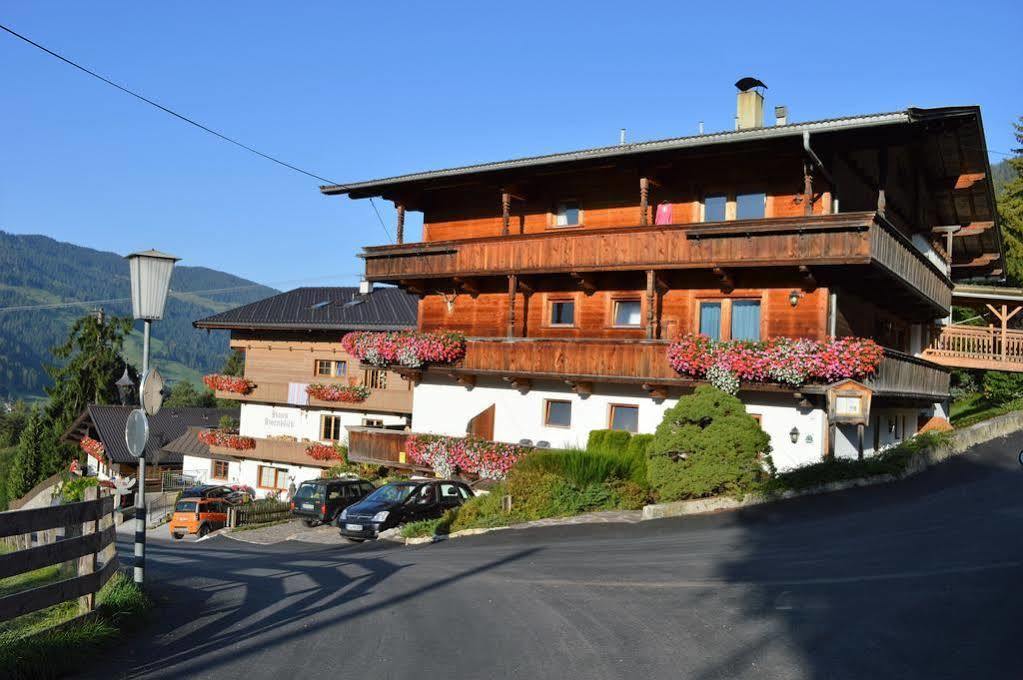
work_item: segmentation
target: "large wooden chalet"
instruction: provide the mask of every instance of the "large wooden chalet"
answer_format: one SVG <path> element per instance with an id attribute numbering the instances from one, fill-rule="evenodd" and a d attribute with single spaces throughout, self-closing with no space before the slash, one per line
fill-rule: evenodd
<path id="1" fill-rule="evenodd" d="M 489 435 L 504 441 L 549 441 L 554 445 L 583 443 L 590 429 L 609 427 L 652 432 L 667 407 L 694 384 L 674 371 L 665 358 L 666 344 L 683 334 L 700 333 L 719 340 L 858 336 L 875 339 L 886 351 L 878 372 L 864 383 L 873 394 L 869 422 L 858 433 L 829 419 L 825 384 L 786 389 L 776 384 L 743 384 L 740 396 L 770 435 L 779 467 L 880 448 L 914 434 L 928 419 L 944 417 L 949 387 L 948 357 L 940 365 L 926 358 L 928 349 L 939 345 L 958 279 L 999 279 L 1003 268 L 1003 253 L 979 108 L 917 109 L 800 123 L 787 122 L 779 106 L 777 125 L 764 124 L 762 88 L 740 80 L 735 130 L 489 163 L 321 188 L 324 195 L 390 199 L 397 208 L 397 244 L 364 248 L 366 280 L 394 284 L 419 295 L 419 330 L 460 330 L 469 337 L 465 358 L 456 365 L 425 367 L 417 379 L 412 430 L 461 434 L 484 413 Z M 406 212 L 423 212 L 422 240 L 404 242 Z"/>

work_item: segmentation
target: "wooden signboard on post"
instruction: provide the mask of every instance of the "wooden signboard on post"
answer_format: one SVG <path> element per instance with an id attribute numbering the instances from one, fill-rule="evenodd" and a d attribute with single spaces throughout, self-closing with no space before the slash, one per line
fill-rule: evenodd
<path id="1" fill-rule="evenodd" d="M 857 441 L 858 457 L 862 460 L 864 445 L 864 431 L 869 419 L 872 396 L 872 389 L 854 380 L 844 380 L 828 386 L 827 393 L 828 417 L 833 427 L 839 424 L 853 424 L 857 426 Z M 830 438 L 830 447 L 834 446 L 835 437 Z"/>

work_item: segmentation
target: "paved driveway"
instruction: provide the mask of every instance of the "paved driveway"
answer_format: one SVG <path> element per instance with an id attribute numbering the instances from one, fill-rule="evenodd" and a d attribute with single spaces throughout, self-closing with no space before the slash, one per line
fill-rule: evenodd
<path id="1" fill-rule="evenodd" d="M 145 630 L 111 653 L 93 677 L 200 678 L 708 678 L 1017 678 L 1023 676 L 1018 641 L 1023 633 L 1023 472 L 1016 460 L 1023 436 L 995 442 L 905 482 L 722 515 L 624 525 L 589 525 L 506 531 L 428 546 L 406 547 L 388 543 L 342 546 L 288 542 L 265 546 L 239 543 L 224 537 L 186 545 L 157 538 L 150 543 L 148 576 L 159 608 Z"/>

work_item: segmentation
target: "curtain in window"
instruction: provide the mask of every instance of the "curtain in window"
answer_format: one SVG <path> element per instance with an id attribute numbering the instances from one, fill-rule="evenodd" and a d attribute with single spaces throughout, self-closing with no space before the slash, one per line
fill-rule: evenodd
<path id="1" fill-rule="evenodd" d="M 733 340 L 747 340 L 758 341 L 760 337 L 760 301 L 738 300 L 732 303 L 731 336 Z"/>
<path id="2" fill-rule="evenodd" d="M 721 303 L 717 302 L 704 302 L 700 304 L 700 317 L 699 322 L 700 334 L 704 335 L 714 340 L 720 340 L 721 318 Z"/>

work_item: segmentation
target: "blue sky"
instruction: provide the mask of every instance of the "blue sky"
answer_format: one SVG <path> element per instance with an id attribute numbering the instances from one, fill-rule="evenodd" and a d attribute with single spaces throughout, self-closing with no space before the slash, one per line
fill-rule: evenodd
<path id="1" fill-rule="evenodd" d="M 302 2 L 60 3 L 36 0 L 3 3 L 0 21 L 58 52 L 250 145 L 338 182 L 355 181 L 412 171 L 615 143 L 622 126 L 632 141 L 696 133 L 699 119 L 709 131 L 732 127 L 735 79 L 751 74 L 768 83 L 768 106 L 787 104 L 793 121 L 921 106 L 981 104 L 990 150 L 1009 151 L 1014 145 L 1011 124 L 1023 111 L 1019 85 L 1023 46 L 1015 32 L 1023 15 L 1007 1 L 956 3 L 743 3 L 449 2 L 326 3 Z M 119 253 L 150 246 L 179 255 L 185 264 L 213 267 L 276 286 L 353 284 L 361 268 L 355 254 L 361 246 L 387 242 L 368 202 L 320 196 L 317 181 L 286 170 L 191 128 L 4 34 L 0 36 L 0 230 L 39 234 Z M 377 202 L 393 234 L 394 208 Z"/>

